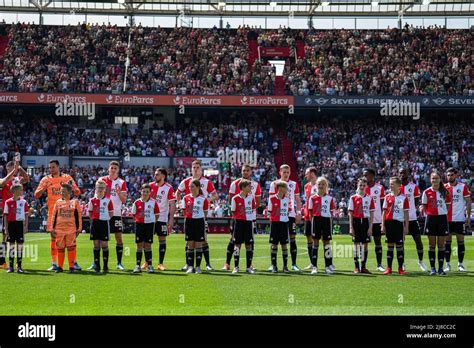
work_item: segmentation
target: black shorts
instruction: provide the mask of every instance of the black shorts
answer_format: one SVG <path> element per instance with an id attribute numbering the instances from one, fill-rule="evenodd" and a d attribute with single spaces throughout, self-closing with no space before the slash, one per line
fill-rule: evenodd
<path id="1" fill-rule="evenodd" d="M 332 223 L 331 218 L 319 216 L 313 216 L 312 219 L 312 237 L 316 239 L 321 239 L 321 238 L 326 241 L 332 239 Z"/>
<path id="2" fill-rule="evenodd" d="M 382 235 L 381 230 L 381 223 L 373 223 L 372 228 L 372 236 L 374 237 L 378 237 Z"/>
<path id="3" fill-rule="evenodd" d="M 413 236 L 418 236 L 422 233 L 421 232 L 418 221 L 416 220 L 412 220 L 414 221 L 409 221 L 408 235 L 409 234 Z"/>
<path id="4" fill-rule="evenodd" d="M 312 227 L 311 220 L 307 220 L 306 222 L 305 220 L 305 236 L 310 237 L 311 235 Z"/>
<path id="5" fill-rule="evenodd" d="M 162 222 L 158 221 L 155 224 L 155 231 L 156 235 L 161 236 L 168 236 L 168 225 L 166 222 Z"/>
<path id="6" fill-rule="evenodd" d="M 404 242 L 403 227 L 403 222 L 396 220 L 386 220 L 385 223 L 385 227 L 386 241 L 387 243 L 391 243 L 400 244 Z"/>
<path id="7" fill-rule="evenodd" d="M 352 237 L 353 242 L 356 243 L 366 243 L 370 242 L 370 236 L 368 235 L 369 223 L 369 219 L 367 218 L 353 218 L 353 224 L 354 234 Z"/>
<path id="8" fill-rule="evenodd" d="M 153 243 L 154 229 L 154 223 L 135 223 L 135 239 L 136 243 L 143 243 L 141 242 L 149 243 Z"/>
<path id="9" fill-rule="evenodd" d="M 13 222 L 8 222 L 8 235 L 7 242 L 12 243 L 24 243 L 24 222 L 22 221 L 11 221 Z"/>
<path id="10" fill-rule="evenodd" d="M 233 219 L 231 219 L 230 223 L 230 227 L 229 231 L 231 235 L 232 239 L 233 237 L 233 232 L 235 228 L 235 220 Z"/>
<path id="11" fill-rule="evenodd" d="M 91 221 L 90 232 L 90 240 L 92 240 L 109 241 L 110 237 L 110 225 L 108 220 L 104 220 L 94 219 Z"/>
<path id="12" fill-rule="evenodd" d="M 447 215 L 427 215 L 425 223 L 424 231 L 426 235 L 431 236 L 449 236 L 449 229 Z"/>
<path id="13" fill-rule="evenodd" d="M 241 243 L 249 244 L 253 243 L 253 223 L 252 221 L 240 220 L 235 220 L 233 234 L 233 236 L 235 244 L 243 244 Z"/>
<path id="14" fill-rule="evenodd" d="M 295 217 L 289 217 L 288 228 L 288 232 L 290 236 L 296 235 L 296 221 Z"/>
<path id="15" fill-rule="evenodd" d="M 464 222 L 454 221 L 452 222 L 448 222 L 449 229 L 449 233 L 451 234 L 455 234 L 464 235 L 465 233 L 465 224 Z"/>
<path id="16" fill-rule="evenodd" d="M 288 222 L 285 222 L 277 221 L 275 222 L 271 222 L 270 229 L 270 234 L 269 243 L 274 244 L 287 244 L 289 243 L 289 239 Z"/>
<path id="17" fill-rule="evenodd" d="M 184 224 L 185 240 L 187 241 L 204 242 L 206 239 L 205 222 L 204 218 L 200 218 L 196 219 L 192 218 L 185 218 Z"/>
<path id="18" fill-rule="evenodd" d="M 109 221 L 110 225 L 110 233 L 122 233 L 123 231 L 123 222 L 122 217 L 117 216 L 113 216 Z"/>

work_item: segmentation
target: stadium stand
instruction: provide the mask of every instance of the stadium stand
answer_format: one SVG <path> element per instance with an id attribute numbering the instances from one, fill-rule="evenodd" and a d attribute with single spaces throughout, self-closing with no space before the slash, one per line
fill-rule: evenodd
<path id="1" fill-rule="evenodd" d="M 128 93 L 143 93 L 209 95 L 271 95 L 275 94 L 306 95 L 474 95 L 471 57 L 473 32 L 468 30 L 450 30 L 435 26 L 424 29 L 407 26 L 403 29 L 369 30 L 294 30 L 286 28 L 271 30 L 254 29 L 246 27 L 235 29 L 145 28 L 141 26 L 131 29 L 131 45 L 128 51 L 128 28 L 107 25 L 45 26 L 19 23 L 7 26 L 9 41 L 4 56 L 0 58 L 0 91 L 108 93 L 122 91 L 125 61 L 130 53 L 130 68 L 128 72 Z M 290 57 L 285 58 L 284 76 L 276 76 L 265 60 L 259 61 L 258 49 L 267 47 L 290 47 Z M 4 42 L 0 39 L 0 51 Z"/>

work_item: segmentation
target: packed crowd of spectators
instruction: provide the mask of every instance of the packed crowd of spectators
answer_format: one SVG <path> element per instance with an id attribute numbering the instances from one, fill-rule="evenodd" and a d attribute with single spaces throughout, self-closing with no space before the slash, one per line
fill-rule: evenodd
<path id="1" fill-rule="evenodd" d="M 344 207 L 347 200 L 355 190 L 357 180 L 362 174 L 363 168 L 371 167 L 377 170 L 377 179 L 388 189 L 388 178 L 398 174 L 399 167 L 405 167 L 409 169 L 415 182 L 423 189 L 430 186 L 429 174 L 433 168 L 443 173 L 450 166 L 459 168 L 460 176 L 467 181 L 472 180 L 473 176 L 474 155 L 472 141 L 473 132 L 471 118 L 456 118 L 455 120 L 447 118 L 411 120 L 392 118 L 388 121 L 382 118 L 364 118 L 344 120 L 340 116 L 309 121 L 299 120 L 288 127 L 288 134 L 294 142 L 295 155 L 299 168 L 299 177 L 303 179 L 305 168 L 315 165 L 319 174 L 327 177 L 330 183 L 331 192 Z"/>
<path id="2" fill-rule="evenodd" d="M 87 124 L 77 124 L 68 119 L 58 117 L 54 118 L 0 118 L 0 138 L 5 139 L 0 144 L 0 164 L 8 158 L 12 158 L 16 151 L 26 155 L 100 156 L 124 156 L 127 152 L 131 156 L 156 157 L 216 157 L 219 149 L 227 147 L 259 151 L 260 158 L 267 158 L 271 151 L 273 141 L 272 130 L 265 119 L 252 112 L 244 116 L 236 112 L 217 120 L 212 117 L 208 119 L 202 115 L 177 119 L 177 124 L 172 126 L 166 123 L 160 126 L 156 122 L 146 128 L 143 123 L 133 126 L 124 124 L 115 128 L 112 120 L 103 119 Z"/>
<path id="3" fill-rule="evenodd" d="M 110 93 L 123 91 L 127 58 L 130 63 L 127 76 L 127 93 L 146 93 L 209 95 L 269 95 L 274 93 L 274 75 L 259 60 L 249 67 L 248 61 L 250 52 L 248 37 L 256 38 L 260 47 L 289 47 L 293 50 L 298 39 L 304 41 L 305 57 L 295 62 L 291 58 L 285 66 L 286 94 L 296 95 L 474 95 L 472 56 L 473 30 L 450 30 L 435 26 L 424 29 L 406 26 L 403 30 L 394 29 L 378 30 L 296 30 L 285 28 L 270 30 L 242 27 L 237 29 L 153 28 L 136 27 L 132 28 L 106 25 L 42 26 L 18 23 L 6 26 L 10 41 L 4 57 L 0 58 L 0 91 Z"/>
<path id="4" fill-rule="evenodd" d="M 218 150 L 232 149 L 257 150 L 257 163 L 253 176 L 265 189 L 265 199 L 271 182 L 277 175 L 273 154 L 278 147 L 278 138 L 273 136 L 273 129 L 267 117 L 252 112 L 243 117 L 237 112 L 231 112 L 220 118 L 215 115 L 201 114 L 177 119 L 174 126 L 164 123 L 160 127 L 156 122 L 147 128 L 142 124 L 133 126 L 124 124 L 115 129 L 106 119 L 96 119 L 94 123 L 82 124 L 59 118 L 25 118 L 16 119 L 2 118 L 0 124 L 0 138 L 5 139 L 0 144 L 0 172 L 5 175 L 5 164 L 19 152 L 22 156 L 35 155 L 62 156 L 87 156 L 94 158 L 101 156 L 117 156 L 122 157 L 128 153 L 132 156 L 144 157 L 218 157 Z M 93 195 L 94 185 L 98 178 L 107 174 L 107 168 L 88 166 L 75 167 L 63 169 L 74 178 L 83 193 L 81 197 L 83 205 Z M 139 197 L 139 191 L 142 184 L 153 180 L 155 168 L 150 166 L 141 167 L 125 166 L 120 174 L 125 180 L 130 193 L 126 206 L 128 211 L 133 201 Z M 221 199 L 213 209 L 217 209 L 220 215 L 223 202 L 227 202 L 227 194 L 231 181 L 241 175 L 241 163 L 235 163 L 220 175 L 211 177 L 215 184 Z M 177 166 L 169 169 L 168 181 L 175 189 L 183 179 L 191 175 L 190 167 Z M 29 202 L 34 201 L 33 192 L 42 177 L 48 174 L 47 167 L 35 168 L 30 183 L 26 188 L 26 197 Z"/>
<path id="5" fill-rule="evenodd" d="M 177 28 L 173 29 L 135 27 L 133 28 L 101 25 L 55 26 L 40 26 L 25 24 L 16 24 L 9 27 L 10 44 L 1 63 L 0 90 L 30 92 L 80 92 L 84 93 L 105 92 L 121 92 L 123 88 L 127 59 L 129 59 L 127 89 L 129 93 L 193 94 L 206 95 L 245 94 L 270 94 L 269 85 L 262 82 L 268 77 L 256 71 L 253 74 L 247 63 L 248 50 L 246 38 L 248 29 L 230 30 Z"/>
<path id="6" fill-rule="evenodd" d="M 321 31 L 311 30 L 306 33 L 305 59 L 301 59 L 289 69 L 285 73 L 287 91 L 293 95 L 333 95 L 337 96 L 354 95 L 474 95 L 474 87 L 471 51 L 473 47 L 474 32 L 470 30 L 450 30 L 435 26 L 429 29 L 419 29 L 406 26 L 404 30 L 388 29 L 383 31 L 363 30 L 333 30 Z"/>

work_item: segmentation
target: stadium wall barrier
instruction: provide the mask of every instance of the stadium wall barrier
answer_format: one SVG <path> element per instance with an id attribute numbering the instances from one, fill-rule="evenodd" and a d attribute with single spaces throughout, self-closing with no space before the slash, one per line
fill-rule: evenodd
<path id="1" fill-rule="evenodd" d="M 234 107 L 238 106 L 243 107 L 287 107 L 294 104 L 294 98 L 291 96 L 213 96 L 181 95 L 171 96 L 167 95 L 139 94 L 75 94 L 53 93 L 15 93 L 9 92 L 0 94 L 0 104 L 23 104 L 52 105 L 64 103 L 85 104 L 93 103 L 97 105 L 118 106 L 175 106 L 216 107 L 223 106 Z"/>
<path id="2" fill-rule="evenodd" d="M 397 103 L 420 103 L 420 108 L 461 108 L 474 107 L 474 96 L 388 96 L 346 96 L 342 97 L 334 96 L 308 96 L 304 97 L 295 97 L 295 107 L 319 107 L 342 108 L 348 108 L 361 107 L 376 108 L 381 106 L 381 104 Z"/>
<path id="3" fill-rule="evenodd" d="M 70 164 L 70 157 L 68 156 L 45 155 L 26 155 L 21 157 L 22 166 L 27 167 L 48 167 L 49 161 L 54 159 L 59 161 L 61 167 L 69 166 Z"/>
<path id="4" fill-rule="evenodd" d="M 474 106 L 474 96 L 331 96 L 327 95 L 321 96 L 287 96 L 283 95 L 277 96 L 214 96 L 182 95 L 134 94 L 89 94 L 45 93 L 25 93 L 5 92 L 0 94 L 0 105 L 19 104 L 52 105 L 59 103 L 69 103 L 82 104 L 93 103 L 97 105 L 116 106 L 162 106 L 223 107 L 288 107 L 292 105 L 298 107 L 319 107 L 358 108 L 362 107 L 371 108 L 376 108 L 385 103 L 401 102 L 420 103 L 421 108 L 465 108 Z"/>
<path id="5" fill-rule="evenodd" d="M 173 161 L 173 157 L 130 157 L 106 157 L 78 156 L 73 156 L 73 165 L 84 166 L 100 166 L 104 168 L 107 168 L 111 160 L 115 160 L 122 161 L 127 166 L 143 167 L 144 166 L 167 167 L 167 168 L 172 167 Z"/>
<path id="6" fill-rule="evenodd" d="M 129 162 L 124 160 L 125 164 L 138 167 L 149 166 L 162 167 L 169 168 L 173 167 L 173 157 L 130 157 L 130 158 Z"/>
<path id="7" fill-rule="evenodd" d="M 120 160 L 120 157 L 116 156 L 72 156 L 71 161 L 72 159 L 72 165 L 75 166 L 84 167 L 93 166 L 107 168 L 110 161 L 115 160 Z"/>
<path id="8" fill-rule="evenodd" d="M 22 156 L 22 166 L 27 167 L 35 167 L 35 168 L 43 166 L 47 167 L 50 160 L 55 159 L 59 160 L 61 167 L 71 166 L 78 166 L 82 167 L 93 166 L 107 168 L 110 161 L 115 160 L 121 161 L 122 157 L 110 156 L 55 156 L 46 155 L 42 156 Z M 124 161 L 127 166 L 133 166 L 140 167 L 147 166 L 164 167 L 168 168 L 173 166 L 176 159 L 173 157 L 129 157 L 128 159 L 124 158 Z"/>

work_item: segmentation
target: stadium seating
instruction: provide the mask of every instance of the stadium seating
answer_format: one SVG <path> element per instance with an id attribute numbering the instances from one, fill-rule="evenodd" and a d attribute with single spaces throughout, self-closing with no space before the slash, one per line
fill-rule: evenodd
<path id="1" fill-rule="evenodd" d="M 128 28 L 101 25 L 61 26 L 39 26 L 19 23 L 7 26 L 9 44 L 0 60 L 0 91 L 43 92 L 64 92 L 99 93 L 122 92 L 127 54 L 131 55 L 128 77 L 128 93 L 145 93 L 207 95 L 271 95 L 275 94 L 310 95 L 474 95 L 471 55 L 474 32 L 466 30 L 449 30 L 436 27 L 425 29 L 407 27 L 403 30 L 294 30 L 286 28 L 275 30 L 265 30 L 240 27 L 236 29 L 200 29 L 178 28 L 172 29 L 136 27 L 132 29 L 130 50 L 128 47 Z M 258 47 L 290 47 L 291 55 L 286 60 L 283 78 L 277 80 L 270 70 L 264 68 L 266 61 L 258 62 Z M 0 53 L 3 44 L 0 39 Z"/>
<path id="2" fill-rule="evenodd" d="M 455 121 L 446 117 L 444 113 L 439 118 L 434 115 L 428 119 L 421 119 L 415 122 L 404 119 L 389 119 L 378 117 L 360 117 L 356 119 L 344 119 L 340 117 L 320 117 L 316 122 L 299 119 L 288 124 L 288 136 L 294 143 L 295 155 L 299 170 L 299 177 L 303 178 L 305 169 L 311 165 L 316 166 L 318 172 L 329 179 L 331 192 L 338 202 L 346 202 L 355 189 L 356 179 L 362 175 L 362 168 L 371 167 L 376 169 L 379 180 L 388 188 L 388 177 L 398 174 L 398 170 L 401 166 L 409 168 L 416 183 L 423 189 L 429 186 L 429 174 L 432 169 L 443 171 L 452 166 L 459 168 L 461 178 L 471 178 L 474 159 L 472 152 L 472 145 L 468 141 L 472 123 L 470 118 L 457 117 Z"/>

